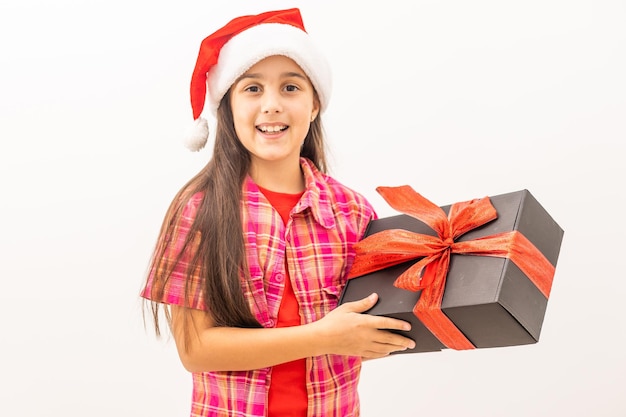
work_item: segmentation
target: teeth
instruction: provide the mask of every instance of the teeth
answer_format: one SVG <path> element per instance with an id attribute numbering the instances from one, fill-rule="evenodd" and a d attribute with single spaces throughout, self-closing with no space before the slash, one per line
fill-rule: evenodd
<path id="1" fill-rule="evenodd" d="M 287 127 L 285 126 L 264 126 L 260 127 L 260 129 L 261 131 L 269 133 L 273 133 L 281 131 L 285 129 Z"/>

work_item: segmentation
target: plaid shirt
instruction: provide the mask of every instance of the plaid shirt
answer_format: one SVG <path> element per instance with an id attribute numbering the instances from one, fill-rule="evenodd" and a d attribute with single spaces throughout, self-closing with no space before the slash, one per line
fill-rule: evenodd
<path id="1" fill-rule="evenodd" d="M 365 198 L 318 171 L 310 161 L 302 158 L 301 163 L 306 183 L 306 191 L 291 213 L 291 219 L 286 225 L 249 176 L 243 186 L 242 218 L 251 283 L 244 286 L 246 299 L 259 322 L 266 328 L 275 327 L 286 275 L 285 264 L 289 269 L 295 294 L 300 307 L 301 322 L 305 324 L 319 320 L 336 307 L 345 282 L 346 273 L 354 258 L 353 244 L 362 238 L 369 221 L 377 215 Z M 192 417 L 221 416 L 265 416 L 271 369 L 271 367 L 249 371 L 193 373 L 193 386 Z M 358 357 L 326 355 L 307 358 L 308 417 L 355 417 L 359 415 L 359 402 L 357 388 L 361 364 Z M 194 292 L 188 296 L 191 307 L 205 310 L 199 276 L 185 277 L 187 264 L 184 259 L 176 267 L 166 286 L 162 299 L 152 301 L 183 305 L 185 280 L 192 279 Z M 175 258 L 193 220 L 202 195 L 197 193 L 187 204 L 180 222 L 177 242 L 169 253 Z M 150 278 L 141 296 L 151 299 L 152 282 Z"/>

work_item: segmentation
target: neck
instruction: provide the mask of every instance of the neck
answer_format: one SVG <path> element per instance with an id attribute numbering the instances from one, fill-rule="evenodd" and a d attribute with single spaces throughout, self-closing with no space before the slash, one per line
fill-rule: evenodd
<path id="1" fill-rule="evenodd" d="M 277 164 L 275 163 L 269 164 L 261 162 L 253 161 L 250 168 L 249 174 L 256 184 L 268 190 L 277 192 L 294 194 L 304 191 L 305 187 L 304 177 L 298 159 L 297 164 L 284 162 Z"/>

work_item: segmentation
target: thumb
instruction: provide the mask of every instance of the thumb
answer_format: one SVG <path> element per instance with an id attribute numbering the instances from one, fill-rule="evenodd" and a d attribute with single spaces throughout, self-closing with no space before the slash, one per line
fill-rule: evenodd
<path id="1" fill-rule="evenodd" d="M 375 292 L 369 295 L 369 296 L 362 299 L 344 304 L 344 305 L 348 311 L 360 313 L 364 312 L 372 308 L 376 304 L 378 300 L 378 296 Z"/>

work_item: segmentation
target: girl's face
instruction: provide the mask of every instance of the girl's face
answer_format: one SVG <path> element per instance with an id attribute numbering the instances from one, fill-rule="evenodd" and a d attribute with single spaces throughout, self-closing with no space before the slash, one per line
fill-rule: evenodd
<path id="1" fill-rule="evenodd" d="M 254 65 L 236 81 L 231 89 L 231 106 L 236 134 L 243 145 L 250 153 L 252 166 L 259 168 L 263 166 L 278 168 L 284 164 L 299 164 L 300 148 L 309 130 L 310 123 L 319 114 L 319 104 L 312 85 L 302 69 L 292 60 L 284 56 L 277 55 L 265 58 Z"/>

